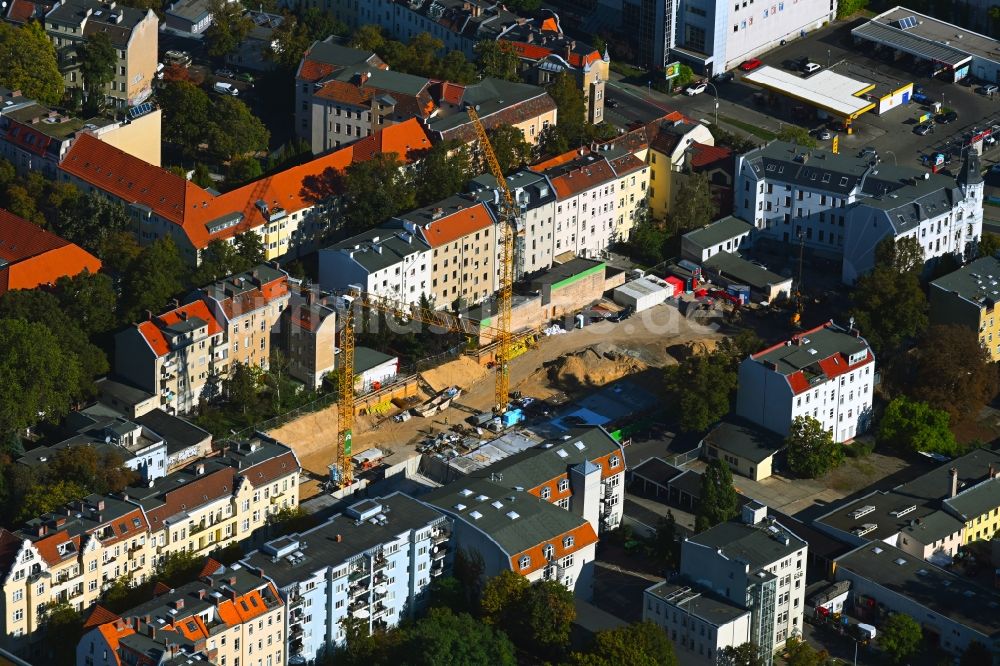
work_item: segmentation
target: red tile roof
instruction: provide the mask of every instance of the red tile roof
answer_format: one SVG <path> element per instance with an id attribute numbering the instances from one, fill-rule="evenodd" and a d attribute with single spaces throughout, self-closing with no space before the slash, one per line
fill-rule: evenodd
<path id="1" fill-rule="evenodd" d="M 694 168 L 702 168 L 714 163 L 723 161 L 731 158 L 733 154 L 731 149 L 725 147 L 709 145 L 697 142 L 693 142 L 688 149 L 691 150 L 691 166 Z"/>
<path id="2" fill-rule="evenodd" d="M 160 315 L 151 320 L 140 323 L 138 328 L 140 333 L 158 357 L 166 355 L 170 350 L 169 344 L 161 329 L 175 324 L 187 319 L 199 318 L 207 324 L 207 332 L 209 337 L 222 332 L 222 328 L 203 301 L 196 301 Z"/>
<path id="3" fill-rule="evenodd" d="M 580 193 L 594 188 L 602 183 L 614 180 L 616 176 L 607 160 L 602 159 L 571 170 L 564 174 L 551 178 L 557 196 L 560 200 L 568 198 Z"/>
<path id="4" fill-rule="evenodd" d="M 421 232 L 426 242 L 433 248 L 440 247 L 472 233 L 490 227 L 494 222 L 484 203 L 478 203 L 466 208 L 446 214 L 422 228 Z"/>
<path id="5" fill-rule="evenodd" d="M 147 163 L 89 135 L 82 135 L 74 143 L 60 167 L 64 171 L 126 202 L 145 206 L 161 217 L 182 227 L 191 244 L 198 249 L 204 248 L 213 240 L 231 238 L 249 229 L 263 225 L 266 221 L 255 202 L 262 199 L 270 209 L 281 208 L 290 214 L 315 205 L 320 187 L 314 187 L 315 182 L 356 162 L 364 161 L 381 152 L 396 152 L 405 164 L 420 158 L 421 153 L 431 147 L 429 136 L 416 118 L 387 127 L 354 144 L 221 195 L 216 196 L 175 174 Z M 235 213 L 243 213 L 241 223 L 211 234 L 205 224 Z"/>
<path id="6" fill-rule="evenodd" d="M 93 609 L 82 627 L 86 629 L 103 624 L 121 619 L 120 616 L 107 609 L 98 603 Z"/>
<path id="7" fill-rule="evenodd" d="M 581 550 L 597 542 L 598 538 L 590 522 L 584 522 L 581 525 L 566 533 L 549 538 L 527 550 L 510 555 L 510 567 L 514 572 L 526 575 L 546 567 L 548 563 L 543 551 L 545 545 L 551 545 L 555 548 L 554 557 L 560 559 L 570 554 Z M 529 569 L 522 569 L 519 562 L 520 558 L 525 555 L 531 556 L 531 563 Z M 566 547 L 565 536 L 573 536 L 573 546 Z"/>
<path id="8" fill-rule="evenodd" d="M 0 258 L 9 264 L 0 270 L 0 294 L 12 289 L 31 289 L 42 285 L 54 283 L 60 277 L 77 275 L 85 270 L 95 273 L 101 268 L 101 261 L 81 248 L 4 209 L 0 209 Z"/>

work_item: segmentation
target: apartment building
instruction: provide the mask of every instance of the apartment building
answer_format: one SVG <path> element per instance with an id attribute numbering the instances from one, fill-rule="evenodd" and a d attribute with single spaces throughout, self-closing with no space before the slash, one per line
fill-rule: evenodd
<path id="1" fill-rule="evenodd" d="M 330 291 L 340 291 L 356 285 L 368 293 L 400 302 L 418 304 L 421 296 L 432 297 L 431 283 L 432 249 L 425 243 L 420 235 L 408 230 L 380 227 L 367 231 L 319 251 L 319 278 L 321 288 Z"/>
<path id="2" fill-rule="evenodd" d="M 127 492 L 129 502 L 139 506 L 148 521 L 151 558 L 157 563 L 172 553 L 186 552 L 201 556 L 235 543 L 244 543 L 260 537 L 259 531 L 266 526 L 270 516 L 281 510 L 298 507 L 300 464 L 294 452 L 288 447 L 266 437 L 256 437 L 252 440 L 236 443 L 217 456 L 196 462 L 146 486 L 130 488 Z"/>
<path id="3" fill-rule="evenodd" d="M 12 290 L 23 289 L 33 289 L 54 284 L 59 278 L 75 276 L 85 271 L 96 274 L 101 268 L 100 260 L 81 248 L 0 207 L 0 295 Z"/>
<path id="4" fill-rule="evenodd" d="M 612 242 L 623 243 L 629 240 L 638 215 L 648 210 L 648 189 L 651 169 L 642 159 L 624 147 L 610 147 L 602 152 L 618 179 L 617 188 L 618 200 L 616 206 L 615 224 L 612 236 Z"/>
<path id="5" fill-rule="evenodd" d="M 204 189 L 177 175 L 148 163 L 87 134 L 78 137 L 60 165 L 61 181 L 75 183 L 83 192 L 99 192 L 125 205 L 133 219 L 139 243 L 145 245 L 166 237 L 172 238 L 186 262 L 193 266 L 199 264 L 201 252 L 214 240 L 230 242 L 240 233 L 251 232 L 259 235 L 265 250 L 265 258 L 292 257 L 317 249 L 338 216 L 336 176 L 351 164 L 365 161 L 380 153 L 396 153 L 406 165 L 416 160 L 431 146 L 429 135 L 415 118 L 406 122 L 390 126 L 349 146 L 220 195 Z"/>
<path id="6" fill-rule="evenodd" d="M 470 305 L 479 303 L 491 297 L 496 288 L 497 274 L 496 220 L 488 207 L 469 196 L 454 196 L 429 206 L 396 216 L 390 223 L 410 234 L 422 244 L 430 248 L 430 283 L 427 295 L 436 308 L 448 307 L 455 303 Z"/>
<path id="7" fill-rule="evenodd" d="M 557 106 L 544 87 L 492 78 L 484 78 L 474 84 L 462 85 L 440 82 L 432 89 L 438 104 L 438 111 L 426 123 L 427 130 L 436 142 L 456 141 L 466 144 L 479 140 L 475 129 L 466 112 L 467 107 L 474 107 L 482 124 L 488 131 L 502 125 L 508 125 L 521 130 L 526 141 L 533 146 L 538 144 L 542 131 L 557 124 Z"/>
<path id="8" fill-rule="evenodd" d="M 607 50 L 602 54 L 593 47 L 569 37 L 563 33 L 559 16 L 550 10 L 542 9 L 539 18 L 515 21 L 498 35 L 497 39 L 510 45 L 521 60 L 521 76 L 534 85 L 548 86 L 564 73 L 572 76 L 582 92 L 586 106 L 588 122 L 597 124 L 604 121 L 604 93 L 610 70 L 610 57 Z"/>
<path id="9" fill-rule="evenodd" d="M 699 144 L 714 146 L 714 139 L 706 126 L 679 115 L 670 114 L 666 118 L 654 123 L 647 130 L 649 151 L 646 159 L 650 166 L 649 204 L 652 215 L 657 218 L 662 218 L 668 215 L 673 207 L 674 199 L 684 171 L 689 163 L 687 155 L 692 146 Z"/>
<path id="10" fill-rule="evenodd" d="M 334 370 L 335 362 L 337 313 L 332 298 L 313 287 L 306 286 L 293 290 L 291 300 L 283 315 L 281 330 L 281 348 L 287 360 L 289 374 L 314 390 L 321 387 L 324 377 Z"/>
<path id="11" fill-rule="evenodd" d="M 767 507 L 752 501 L 743 507 L 741 517 L 715 526 L 682 541 L 680 573 L 698 587 L 706 589 L 734 607 L 750 611 L 750 642 L 758 645 L 771 664 L 771 655 L 782 648 L 789 637 L 800 636 L 802 631 L 808 544 L 774 519 L 767 517 Z"/>
<path id="12" fill-rule="evenodd" d="M 107 104 L 120 109 L 137 105 L 149 98 L 156 73 L 157 64 L 159 19 L 151 9 L 143 10 L 121 5 L 114 1 L 104 2 L 97 0 L 58 0 L 44 16 L 44 27 L 57 52 L 59 65 L 67 87 L 85 87 L 78 51 L 89 36 L 102 33 L 108 36 L 117 56 L 114 78 L 106 90 Z"/>
<path id="13" fill-rule="evenodd" d="M 956 177 L 929 173 L 925 170 L 885 164 L 871 158 L 798 147 L 789 143 L 774 141 L 761 148 L 737 157 L 735 170 L 734 215 L 756 226 L 755 236 L 791 244 L 802 243 L 807 251 L 841 261 L 843 282 L 850 284 L 874 266 L 875 247 L 884 239 L 912 238 L 919 242 L 927 262 L 949 253 L 959 260 L 973 257 L 982 231 L 983 182 L 979 157 L 971 150 Z"/>
<path id="14" fill-rule="evenodd" d="M 875 377 L 875 358 L 868 344 L 856 329 L 844 329 L 831 321 L 813 329 L 796 334 L 789 340 L 752 355 L 740 364 L 736 414 L 783 436 L 788 434 L 795 417 L 810 417 L 819 421 L 824 430 L 828 430 L 835 442 L 846 442 L 870 428 Z"/>
<path id="15" fill-rule="evenodd" d="M 996 304 L 1000 297 L 1000 292 L 995 283 L 1000 273 L 1000 260 L 992 256 L 979 258 L 951 273 L 931 282 L 929 291 L 930 319 L 933 324 L 952 324 L 964 326 L 978 334 L 981 346 L 988 351 L 993 361 L 1000 360 L 1000 313 L 996 312 Z"/>
<path id="16" fill-rule="evenodd" d="M 663 581 L 644 590 L 643 620 L 653 622 L 662 628 L 672 642 L 683 663 L 701 666 L 715 666 L 718 662 L 720 653 L 729 647 L 736 647 L 751 642 L 751 611 L 732 604 L 705 589 L 699 588 L 682 579 L 677 581 Z"/>
<path id="17" fill-rule="evenodd" d="M 965 577 L 925 561 L 888 544 L 877 543 L 862 545 L 836 560 L 835 577 L 837 581 L 849 581 L 852 591 L 844 610 L 865 622 L 881 625 L 893 613 L 905 613 L 919 622 L 925 636 L 954 657 L 958 659 L 973 641 L 986 647 L 995 665 L 1000 654 L 1000 597 L 995 590 L 983 587 Z"/>
<path id="18" fill-rule="evenodd" d="M 516 222 L 515 251 L 514 261 L 515 279 L 537 274 L 551 268 L 553 264 L 553 225 L 555 217 L 556 196 L 554 189 L 546 176 L 535 173 L 528 169 L 522 169 L 507 177 L 507 185 L 517 203 L 520 214 Z M 502 214 L 500 204 L 503 196 L 494 177 L 488 173 L 471 180 L 470 188 L 478 200 L 487 204 L 497 220 Z"/>
<path id="19" fill-rule="evenodd" d="M 196 292 L 193 296 L 206 304 L 214 317 L 226 331 L 229 344 L 228 367 L 224 353 L 218 372 L 225 375 L 232 363 L 240 363 L 266 369 L 269 363 L 272 337 L 277 333 L 282 312 L 287 308 L 290 298 L 288 274 L 275 266 L 262 264 L 245 273 L 229 276 Z"/>
<path id="20" fill-rule="evenodd" d="M 586 599 L 591 596 L 597 533 L 592 524 L 574 512 L 564 510 L 528 492 L 484 478 L 467 477 L 435 490 L 425 496 L 425 501 L 454 519 L 454 547 L 482 556 L 484 580 L 494 576 L 505 570 L 517 572 L 530 581 L 549 580 L 560 582 L 577 595 Z"/>
<path id="21" fill-rule="evenodd" d="M 33 661 L 35 657 L 45 658 L 44 627 L 47 605 L 56 602 L 67 602 L 79 612 L 95 603 L 106 588 L 119 578 L 142 582 L 153 571 L 153 558 L 147 517 L 140 507 L 124 499 L 107 496 L 91 495 L 50 513 L 28 521 L 23 528 L 15 532 L 0 530 L 3 557 L 0 568 L 3 572 L 2 616 L 4 625 L 0 637 L 4 648 Z"/>
<path id="22" fill-rule="evenodd" d="M 345 639 L 343 621 L 350 617 L 363 621 L 371 631 L 388 629 L 413 616 L 426 599 L 426 592 L 433 579 L 445 572 L 445 556 L 451 549 L 451 520 L 422 502 L 400 493 L 394 493 L 386 497 L 366 499 L 353 504 L 321 525 L 300 534 L 293 534 L 270 541 L 243 560 L 246 568 L 256 571 L 273 583 L 286 603 L 288 655 L 293 664 L 311 662 L 330 645 L 342 645 Z"/>
<path id="23" fill-rule="evenodd" d="M 234 666 L 240 664 L 268 664 L 282 666 L 287 663 L 285 605 L 274 585 L 257 572 L 235 563 L 229 568 L 211 560 L 198 580 L 164 592 L 120 614 L 105 612 L 87 622 L 89 626 L 76 648 L 76 666 L 120 666 L 124 664 L 163 664 L 162 658 L 176 657 L 182 663 L 206 663 Z"/>
<path id="24" fill-rule="evenodd" d="M 618 178 L 609 161 L 602 155 L 582 149 L 564 154 L 531 166 L 532 171 L 546 176 L 552 184 L 557 199 L 551 251 L 554 259 L 566 256 L 599 257 L 614 241 L 617 224 Z"/>

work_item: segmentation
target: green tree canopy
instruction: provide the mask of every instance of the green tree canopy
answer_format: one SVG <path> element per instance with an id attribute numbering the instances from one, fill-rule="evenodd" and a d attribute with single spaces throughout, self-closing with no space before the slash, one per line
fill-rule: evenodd
<path id="1" fill-rule="evenodd" d="M 688 174 L 677 189 L 669 219 L 673 232 L 679 234 L 703 227 L 715 219 L 717 212 L 717 207 L 710 188 L 710 183 L 707 174 L 701 173 Z"/>
<path id="2" fill-rule="evenodd" d="M 787 666 L 824 666 L 827 662 L 829 655 L 825 650 L 818 651 L 811 646 L 806 642 L 796 637 L 790 637 L 786 644 L 786 651 L 789 655 L 786 661 Z"/>
<path id="3" fill-rule="evenodd" d="M 120 201 L 110 199 L 93 191 L 81 196 L 67 196 L 55 222 L 55 232 L 66 239 L 79 245 L 90 252 L 102 258 L 109 252 L 112 239 L 122 232 L 131 232 L 133 225 L 126 208 Z"/>
<path id="4" fill-rule="evenodd" d="M 438 666 L 445 664 L 452 666 L 514 666 L 516 661 L 513 647 L 506 635 L 464 613 L 456 614 L 445 608 L 431 608 L 428 615 L 402 631 L 395 662 L 409 666 Z"/>
<path id="5" fill-rule="evenodd" d="M 219 160 L 230 160 L 267 149 L 270 138 L 270 133 L 260 120 L 253 114 L 245 103 L 234 97 L 227 95 L 219 95 L 213 100 L 211 121 L 207 128 L 207 138 L 210 153 Z"/>
<path id="6" fill-rule="evenodd" d="M 700 532 L 718 524 L 729 520 L 738 514 L 738 497 L 732 479 L 732 474 L 727 464 L 719 459 L 715 459 L 710 462 L 701 478 L 699 506 L 696 518 L 695 531 Z"/>
<path id="7" fill-rule="evenodd" d="M 727 646 L 723 650 L 719 651 L 717 659 L 717 666 L 764 666 L 767 662 L 764 655 L 758 646 L 748 642 L 737 646 Z"/>
<path id="8" fill-rule="evenodd" d="M 87 106 L 91 113 L 98 112 L 104 107 L 107 85 L 114 80 L 118 59 L 116 50 L 106 32 L 95 32 L 87 36 L 78 50 L 80 62 L 80 68 L 87 94 Z"/>
<path id="9" fill-rule="evenodd" d="M 914 401 L 904 395 L 894 399 L 887 405 L 879 423 L 876 440 L 881 444 L 902 451 L 926 451 L 940 453 L 944 455 L 955 455 L 958 451 L 958 445 L 949 427 L 950 418 L 946 411 L 932 408 L 927 402 Z"/>
<path id="10" fill-rule="evenodd" d="M 208 54 L 213 57 L 221 57 L 234 52 L 249 34 L 254 26 L 253 21 L 245 15 L 242 3 L 223 0 L 209 0 L 209 9 L 213 18 L 212 23 L 204 32 Z"/>
<path id="11" fill-rule="evenodd" d="M 818 144 L 816 140 L 812 137 L 806 129 L 795 125 L 785 124 L 777 135 L 778 140 L 794 143 L 806 148 L 816 148 Z"/>
<path id="12" fill-rule="evenodd" d="M 173 240 L 169 237 L 156 241 L 145 247 L 131 264 L 123 281 L 123 304 L 126 321 L 142 321 L 146 319 L 145 313 L 157 314 L 163 311 L 169 300 L 185 287 L 184 279 L 187 269 Z"/>
<path id="13" fill-rule="evenodd" d="M 263 171 L 260 161 L 253 157 L 239 157 L 231 161 L 227 170 L 226 177 L 226 183 L 227 187 L 236 187 L 258 179 L 263 175 Z"/>
<path id="14" fill-rule="evenodd" d="M 728 355 L 702 351 L 688 356 L 677 365 L 667 367 L 664 371 L 665 386 L 670 402 L 677 413 L 679 427 L 686 432 L 701 432 L 706 430 L 730 411 L 732 397 L 737 385 L 737 373 Z"/>
<path id="15" fill-rule="evenodd" d="M 20 503 L 15 522 L 20 524 L 46 513 L 52 512 L 72 502 L 88 495 L 86 488 L 72 481 L 60 480 L 50 484 L 36 484 L 30 487 Z"/>
<path id="16" fill-rule="evenodd" d="M 86 494 L 104 494 L 120 492 L 138 480 L 138 475 L 124 464 L 124 459 L 116 452 L 100 453 L 94 447 L 84 446 L 58 449 L 47 463 L 45 469 L 45 474 L 51 482 L 67 481 L 85 489 Z"/>
<path id="17" fill-rule="evenodd" d="M 502 172 L 507 175 L 527 164 L 531 160 L 532 149 L 521 130 L 510 125 L 498 125 L 487 133 Z M 488 171 L 485 163 L 480 166 L 479 171 Z"/>
<path id="18" fill-rule="evenodd" d="M 844 452 L 841 445 L 834 442 L 831 433 L 823 428 L 819 421 L 809 416 L 799 416 L 794 419 L 788 436 L 785 441 L 789 466 L 796 475 L 806 478 L 815 478 L 840 465 L 844 459 Z"/>
<path id="19" fill-rule="evenodd" d="M 520 59 L 509 41 L 488 39 L 477 42 L 475 46 L 476 60 L 481 76 L 517 82 L 522 80 L 519 73 L 520 65 Z"/>
<path id="20" fill-rule="evenodd" d="M 86 335 L 91 336 L 109 331 L 116 327 L 118 322 L 116 314 L 117 297 L 112 280 L 108 275 L 101 273 L 92 274 L 86 271 L 72 277 L 65 276 L 58 279 L 53 293 L 58 299 L 61 308 L 71 320 L 75 322 Z"/>
<path id="21" fill-rule="evenodd" d="M 201 144 L 206 140 L 206 129 L 210 123 L 211 109 L 211 100 L 206 92 L 189 81 L 166 81 L 157 91 L 156 96 L 163 112 L 163 139 L 178 146 L 188 158 L 197 153 Z"/>
<path id="22" fill-rule="evenodd" d="M 349 29 L 332 14 L 317 7 L 309 7 L 295 14 L 285 12 L 282 24 L 274 32 L 264 56 L 286 71 L 295 71 L 307 50 L 315 40 L 322 40 L 331 35 L 346 35 Z"/>
<path id="23" fill-rule="evenodd" d="M 487 581 L 483 588 L 480 603 L 480 608 L 484 621 L 494 626 L 503 627 L 513 626 L 519 605 L 530 585 L 529 581 L 519 574 L 505 569 Z"/>
<path id="24" fill-rule="evenodd" d="M 1000 235 L 984 231 L 978 245 L 978 249 L 977 253 L 979 257 L 995 256 L 1000 249 Z M 1000 11 L 1000 4 L 996 8 Z"/>
<path id="25" fill-rule="evenodd" d="M 347 167 L 343 179 L 345 210 L 344 214 L 346 231 L 352 235 L 374 227 L 401 212 L 413 209 L 416 204 L 416 190 L 408 173 L 402 169 L 403 164 L 397 153 L 382 153 L 369 160 L 352 164 Z"/>
<path id="26" fill-rule="evenodd" d="M 247 413 L 257 400 L 262 383 L 262 372 L 259 367 L 238 362 L 232 364 L 228 375 L 223 382 L 223 391 L 228 401 L 233 405 L 242 410 L 243 415 Z"/>
<path id="27" fill-rule="evenodd" d="M 566 72 L 561 72 L 548 87 L 547 91 L 557 105 L 558 123 L 544 130 L 539 141 L 544 151 L 554 154 L 560 154 L 577 147 L 587 139 L 587 112 L 583 94 L 574 77 Z"/>
<path id="28" fill-rule="evenodd" d="M 43 649 L 49 649 L 53 664 L 73 664 L 76 659 L 76 645 L 82 637 L 84 620 L 80 613 L 67 601 L 49 603 L 45 608 L 43 626 L 48 636 L 56 640 L 46 640 Z"/>
<path id="29" fill-rule="evenodd" d="M 898 613 L 893 615 L 880 626 L 881 634 L 878 640 L 879 644 L 893 662 L 898 664 L 903 662 L 917 651 L 922 640 L 922 630 L 919 624 L 909 615 Z"/>
<path id="30" fill-rule="evenodd" d="M 672 643 L 663 629 L 651 621 L 645 621 L 611 630 L 601 631 L 596 634 L 594 645 L 587 653 L 573 653 L 573 663 L 580 666 L 675 666 L 678 662 Z"/>
<path id="31" fill-rule="evenodd" d="M 561 655 L 569 643 L 571 626 L 576 618 L 576 614 L 573 592 L 559 581 L 543 580 L 532 583 L 519 603 L 518 622 L 508 633 L 514 637 L 516 643 L 533 654 L 557 657 Z"/>
<path id="32" fill-rule="evenodd" d="M 40 22 L 31 21 L 18 28 L 6 22 L 0 22 L 0 85 L 15 90 L 20 90 L 25 96 L 50 105 L 58 104 L 62 99 L 64 91 L 64 81 L 59 69 L 55 48 Z"/>
<path id="33" fill-rule="evenodd" d="M 668 237 L 668 233 L 663 222 L 653 219 L 648 209 L 640 209 L 637 213 L 637 217 L 630 235 L 628 246 L 628 251 L 631 258 L 646 265 L 654 266 L 664 261 Z"/>
<path id="34" fill-rule="evenodd" d="M 466 147 L 456 142 L 442 142 L 434 145 L 420 161 L 416 168 L 416 202 L 418 206 L 425 206 L 444 199 L 456 193 L 464 190 L 467 183 L 474 176 L 469 153 Z"/>

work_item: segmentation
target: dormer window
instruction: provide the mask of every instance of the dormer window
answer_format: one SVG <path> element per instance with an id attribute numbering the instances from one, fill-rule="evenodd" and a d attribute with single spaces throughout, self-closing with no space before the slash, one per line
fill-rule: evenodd
<path id="1" fill-rule="evenodd" d="M 519 568 L 523 570 L 529 568 L 531 563 L 531 559 L 529 555 L 523 555 L 519 560 Z"/>

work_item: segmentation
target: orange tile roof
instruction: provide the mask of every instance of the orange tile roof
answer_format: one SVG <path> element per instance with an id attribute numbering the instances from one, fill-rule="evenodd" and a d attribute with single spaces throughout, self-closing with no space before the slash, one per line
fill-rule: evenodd
<path id="1" fill-rule="evenodd" d="M 205 248 L 212 240 L 227 239 L 267 222 L 255 204 L 260 199 L 271 209 L 282 208 L 290 214 L 315 205 L 314 182 L 328 174 L 344 170 L 352 163 L 364 161 L 381 152 L 396 152 L 404 163 L 410 163 L 431 147 L 429 136 L 417 119 L 389 126 L 354 144 L 218 196 L 170 172 L 147 163 L 89 135 L 83 135 L 76 140 L 60 167 L 64 171 L 129 203 L 136 203 L 149 208 L 161 217 L 182 227 L 194 248 Z M 205 224 L 235 213 L 242 213 L 244 217 L 239 224 L 211 234 Z"/>
<path id="2" fill-rule="evenodd" d="M 537 172 L 545 171 L 569 162 L 581 156 L 589 154 L 590 150 L 586 148 L 582 148 L 578 150 L 574 149 L 555 156 L 551 158 L 538 162 L 530 166 L 530 169 Z"/>
<path id="3" fill-rule="evenodd" d="M 116 614 L 99 604 L 97 604 L 93 609 L 83 625 L 83 628 L 86 629 L 110 622 L 113 622 L 120 619 L 120 616 Z"/>
<path id="4" fill-rule="evenodd" d="M 121 639 L 134 634 L 135 632 L 129 625 L 123 624 L 119 627 L 113 622 L 100 625 L 96 628 L 102 635 L 107 643 L 109 648 L 109 655 L 113 657 L 115 664 L 121 664 L 118 654 L 118 650 Z"/>
<path id="5" fill-rule="evenodd" d="M 329 75 L 338 68 L 335 65 L 308 58 L 306 58 L 303 62 L 298 73 L 298 78 L 304 79 L 310 81 L 316 81 Z"/>
<path id="6" fill-rule="evenodd" d="M 615 174 L 608 162 L 602 159 L 569 171 L 564 174 L 551 178 L 554 188 L 559 199 L 565 199 L 596 187 L 602 183 L 610 181 L 616 178 Z"/>
<path id="7" fill-rule="evenodd" d="M 12 289 L 31 289 L 42 285 L 54 283 L 59 277 L 76 275 L 86 270 L 95 273 L 101 269 L 101 261 L 79 247 L 4 209 L 0 209 L 0 258 L 9 264 L 0 271 L 0 294 Z"/>
<path id="8" fill-rule="evenodd" d="M 173 515 L 186 511 L 190 511 L 205 503 L 222 497 L 231 495 L 235 487 L 236 470 L 230 467 L 225 467 L 198 477 L 192 481 L 165 493 L 163 497 L 163 505 L 146 510 L 153 531 L 158 530 L 162 528 L 164 520 Z"/>
<path id="9" fill-rule="evenodd" d="M 50 566 L 61 562 L 64 558 L 59 552 L 58 547 L 72 541 L 77 547 L 77 552 L 79 549 L 79 537 L 72 537 L 65 531 L 59 531 L 47 537 L 34 542 L 34 546 L 38 551 L 40 555 Z"/>
<path id="10" fill-rule="evenodd" d="M 484 203 L 478 203 L 473 205 L 445 215 L 421 228 L 421 232 L 428 245 L 433 248 L 440 247 L 472 233 L 490 227 L 494 221 Z"/>
<path id="11" fill-rule="evenodd" d="M 525 575 L 532 573 L 543 568 L 547 565 L 547 561 L 543 553 L 543 549 L 546 544 L 551 544 L 554 548 L 554 559 L 560 559 L 570 554 L 581 550 L 597 542 L 598 538 L 590 522 L 585 522 L 571 531 L 556 536 L 536 545 L 529 549 L 512 555 L 510 559 L 510 564 L 513 571 Z M 531 566 L 527 569 L 520 568 L 519 561 L 523 555 L 529 555 L 531 559 Z M 564 544 L 565 536 L 574 536 L 574 544 L 567 548 Z"/>
<path id="12" fill-rule="evenodd" d="M 714 146 L 697 142 L 693 142 L 690 146 L 691 154 L 691 166 L 694 168 L 700 168 L 732 157 L 733 153 L 731 149 L 720 146 Z"/>
<path id="13" fill-rule="evenodd" d="M 231 626 L 245 623 L 269 611 L 259 590 L 252 590 L 232 600 L 227 600 L 219 604 L 218 611 L 220 618 L 227 624 Z M 276 590 L 269 584 L 274 598 L 279 598 Z"/>
<path id="14" fill-rule="evenodd" d="M 210 576 L 220 569 L 223 565 L 211 557 L 208 557 L 203 567 L 198 576 L 198 579 Z"/>
<path id="15" fill-rule="evenodd" d="M 170 350 L 169 344 L 161 328 L 176 324 L 185 319 L 197 318 L 206 322 L 209 336 L 222 332 L 222 328 L 203 301 L 196 301 L 160 315 L 153 320 L 141 322 L 138 327 L 140 333 L 158 357 L 166 355 Z"/>

